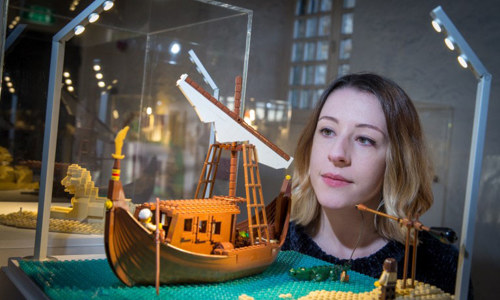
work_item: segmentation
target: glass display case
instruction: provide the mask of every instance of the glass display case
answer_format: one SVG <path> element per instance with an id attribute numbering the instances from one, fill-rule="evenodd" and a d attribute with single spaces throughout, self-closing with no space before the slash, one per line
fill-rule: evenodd
<path id="1" fill-rule="evenodd" d="M 110 10 L 99 9 L 99 19 L 91 24 L 87 20 L 82 34 L 71 34 L 63 39 L 60 84 L 52 83 L 57 95 L 60 87 L 60 100 L 57 125 L 52 130 L 55 140 L 53 171 L 46 180 L 52 187 L 52 216 L 54 210 L 67 211 L 78 188 L 87 189 L 81 193 L 94 199 L 105 197 L 113 163 L 114 139 L 116 133 L 125 126 L 131 127 L 124 145 L 121 177 L 126 195 L 134 203 L 146 202 L 156 197 L 175 199 L 189 198 L 193 196 L 209 143 L 211 133 L 209 125 L 201 123 L 192 107 L 176 86 L 176 81 L 184 73 L 225 104 L 230 104 L 233 98 L 235 77 L 239 75 L 243 77 L 242 101 L 244 101 L 252 15 L 251 11 L 214 1 L 198 0 L 147 1 L 118 0 Z M 36 209 L 39 198 L 39 181 L 42 176 L 44 131 L 51 119 L 45 119 L 47 105 L 51 102 L 51 69 L 54 65 L 53 45 L 56 34 L 76 20 L 93 1 L 53 2 L 27 1 L 9 1 L 8 9 L 4 15 L 5 36 L 2 81 L 0 131 L 0 157 L 1 161 L 0 184 L 0 214 Z M 71 186 L 66 176 L 71 173 L 76 183 Z M 83 223 L 97 218 L 80 218 Z M 72 164 L 76 164 L 81 168 L 76 171 Z"/>

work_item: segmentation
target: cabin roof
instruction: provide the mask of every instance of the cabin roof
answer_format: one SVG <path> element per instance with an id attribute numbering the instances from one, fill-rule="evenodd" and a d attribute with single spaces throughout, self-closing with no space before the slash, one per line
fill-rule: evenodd
<path id="1" fill-rule="evenodd" d="M 239 214 L 240 210 L 237 204 L 238 202 L 245 201 L 243 198 L 235 197 L 218 197 L 202 199 L 192 199 L 170 200 L 160 200 L 160 210 L 162 211 L 173 212 L 179 214 L 198 214 L 221 213 Z M 145 203 L 145 206 L 154 206 L 154 203 Z"/>

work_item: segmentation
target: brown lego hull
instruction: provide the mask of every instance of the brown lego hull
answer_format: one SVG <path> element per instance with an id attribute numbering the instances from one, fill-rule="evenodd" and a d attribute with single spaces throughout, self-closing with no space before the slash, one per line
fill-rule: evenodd
<path id="1" fill-rule="evenodd" d="M 285 214 L 278 223 L 282 225 L 278 243 L 271 243 L 238 248 L 228 252 L 228 255 L 208 255 L 187 251 L 165 243 L 160 244 L 160 284 L 200 282 L 220 282 L 243 277 L 262 272 L 276 259 L 287 232 L 289 213 L 289 201 L 284 201 L 287 202 L 283 208 Z M 133 216 L 130 212 L 125 209 L 116 206 L 106 213 L 105 246 L 108 260 L 112 269 L 119 279 L 129 286 L 137 284 L 154 285 L 156 273 L 156 247 L 154 235 L 148 232 Z M 267 207 L 274 210 L 275 206 L 274 202 Z"/>

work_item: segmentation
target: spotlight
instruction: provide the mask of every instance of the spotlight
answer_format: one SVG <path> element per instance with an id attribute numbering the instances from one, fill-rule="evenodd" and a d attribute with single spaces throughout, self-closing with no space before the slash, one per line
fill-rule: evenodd
<path id="1" fill-rule="evenodd" d="M 176 54 L 180 52 L 181 48 L 180 44 L 176 42 L 172 43 L 172 44 L 170 48 L 170 52 L 175 55 Z"/>
<path id="2" fill-rule="evenodd" d="M 457 59 L 459 63 L 463 68 L 467 68 L 468 66 L 468 61 L 467 57 L 463 54 L 462 54 L 458 56 Z"/>
<path id="3" fill-rule="evenodd" d="M 114 6 L 114 2 L 112 1 L 105 1 L 103 4 L 103 10 L 106 11 L 110 9 Z"/>
<path id="4" fill-rule="evenodd" d="M 75 35 L 79 35 L 84 32 L 85 28 L 85 27 L 81 25 L 77 25 L 74 29 L 74 31 Z"/>
<path id="5" fill-rule="evenodd" d="M 441 26 L 441 22 L 437 19 L 434 19 L 431 23 L 436 32 L 440 33 L 442 30 Z"/>
<path id="6" fill-rule="evenodd" d="M 103 81 L 99 81 L 98 84 L 98 86 L 102 88 L 105 87 L 105 83 Z"/>
<path id="7" fill-rule="evenodd" d="M 68 72 L 64 72 L 63 75 L 65 78 L 69 78 L 70 77 L 70 73 Z"/>
<path id="8" fill-rule="evenodd" d="M 99 14 L 95 13 L 93 13 L 89 15 L 88 19 L 89 23 L 93 23 L 99 19 Z"/>
<path id="9" fill-rule="evenodd" d="M 68 78 L 65 80 L 65 82 L 67 85 L 71 85 L 72 84 L 72 80 Z"/>
<path id="10" fill-rule="evenodd" d="M 449 49 L 453 51 L 454 49 L 455 51 L 455 43 L 452 37 L 449 36 L 445 38 L 444 41 L 446 45 Z"/>
<path id="11" fill-rule="evenodd" d="M 99 80 L 103 78 L 103 74 L 101 73 L 96 73 L 95 75 L 96 79 L 100 79 Z"/>
<path id="12" fill-rule="evenodd" d="M 74 91 L 74 87 L 72 86 L 67 86 L 67 90 L 70 92 L 73 92 Z"/>
<path id="13" fill-rule="evenodd" d="M 96 62 L 93 66 L 93 70 L 96 71 L 100 71 L 101 70 L 101 66 L 97 63 Z"/>

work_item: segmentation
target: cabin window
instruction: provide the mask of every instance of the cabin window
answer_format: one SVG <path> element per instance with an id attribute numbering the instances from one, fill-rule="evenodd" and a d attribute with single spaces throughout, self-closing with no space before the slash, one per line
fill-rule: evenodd
<path id="1" fill-rule="evenodd" d="M 207 231 L 207 221 L 205 220 L 201 220 L 203 221 L 199 221 L 199 232 L 202 233 L 206 233 Z"/>
<path id="2" fill-rule="evenodd" d="M 192 227 L 192 220 L 191 218 L 189 219 L 185 219 L 184 222 L 184 231 L 191 231 Z"/>
<path id="3" fill-rule="evenodd" d="M 214 222 L 213 225 L 213 234 L 218 234 L 216 235 L 220 234 L 221 230 L 221 222 Z"/>

